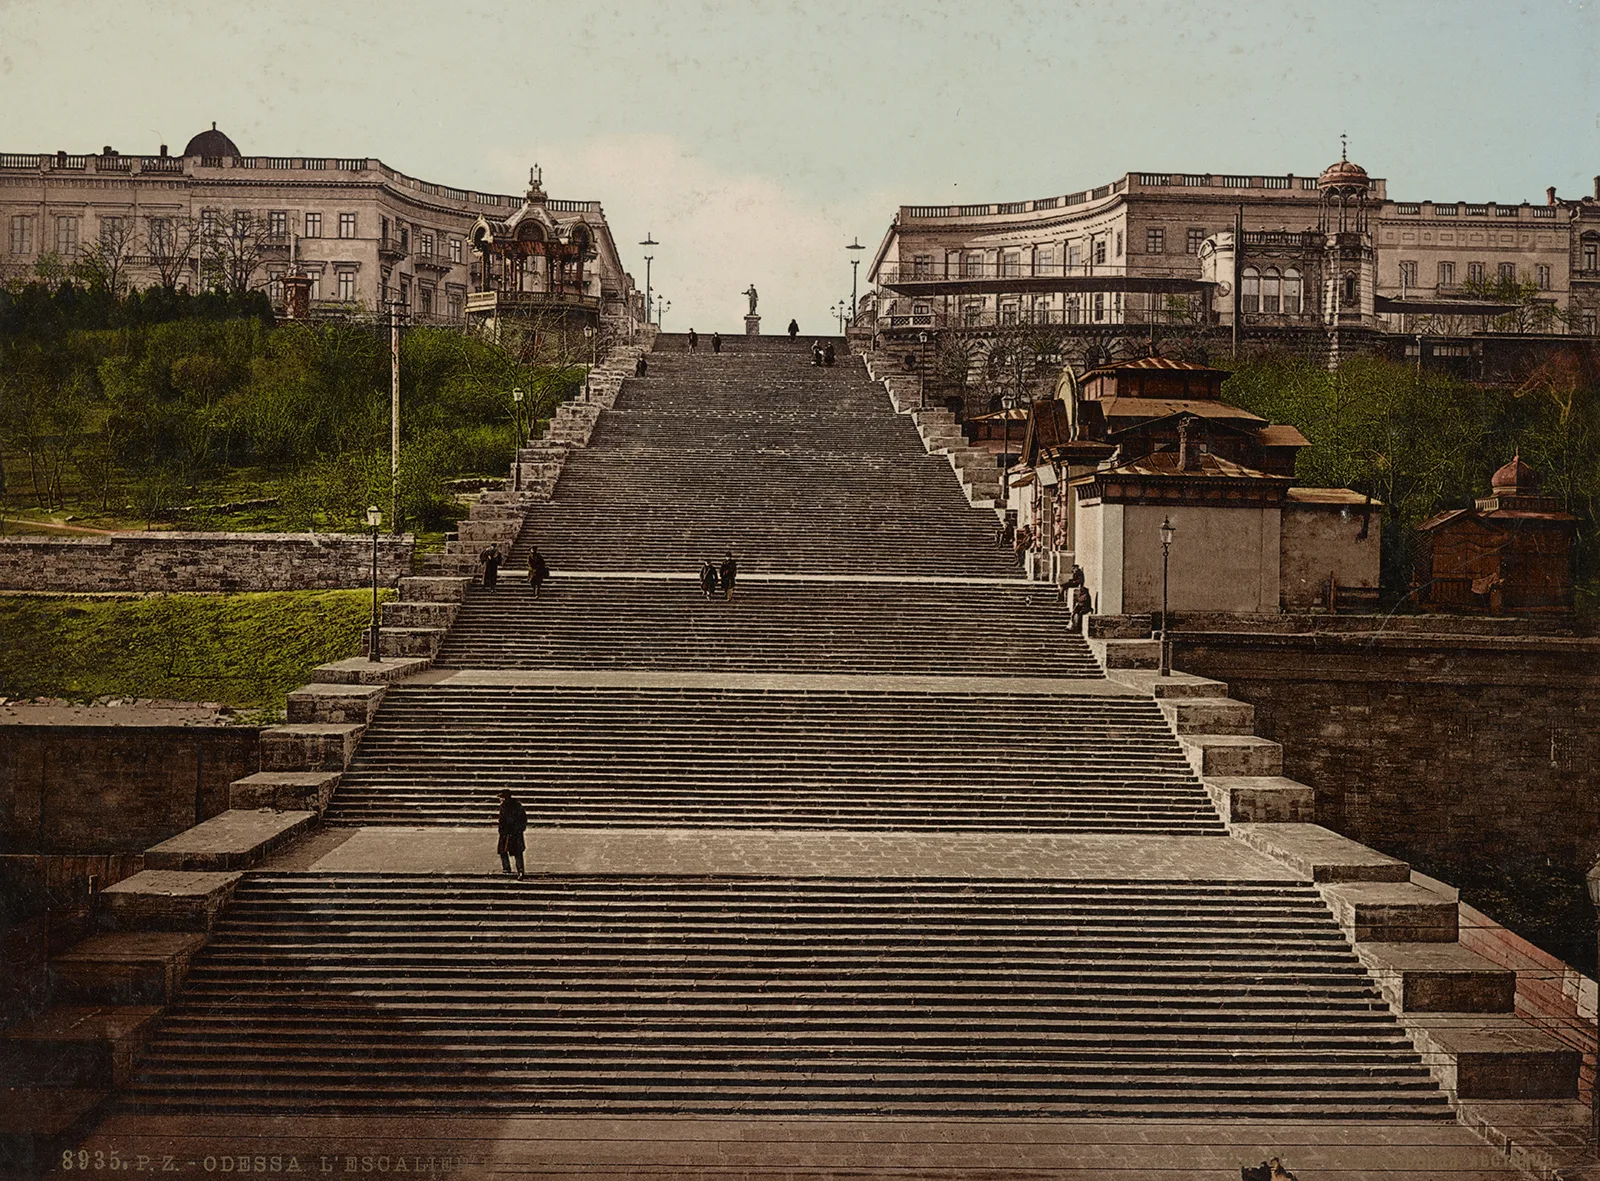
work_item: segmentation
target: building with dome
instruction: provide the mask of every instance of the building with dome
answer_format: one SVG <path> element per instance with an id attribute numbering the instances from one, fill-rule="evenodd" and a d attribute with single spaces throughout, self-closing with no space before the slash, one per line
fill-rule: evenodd
<path id="1" fill-rule="evenodd" d="M 107 145 L 98 154 L 0 154 L 0 279 L 23 278 L 90 257 L 115 259 L 124 283 L 139 287 L 167 282 L 194 290 L 224 282 L 263 290 L 282 308 L 286 289 L 304 292 L 307 313 L 346 316 L 376 313 L 398 300 L 412 322 L 466 323 L 472 295 L 499 286 L 498 260 L 474 250 L 471 235 L 480 224 L 500 225 L 523 217 L 534 198 L 458 188 L 409 176 L 373 158 L 247 156 L 216 123 L 189 139 L 181 155 L 170 155 L 165 144 L 153 155 L 126 155 Z M 566 317 L 631 324 L 643 321 L 642 299 L 622 264 L 600 201 L 549 198 L 537 183 L 537 206 L 547 239 L 567 252 L 558 291 L 545 291 L 543 278 L 525 283 L 524 310 L 546 299 Z M 224 248 L 207 251 L 208 240 Z"/>
<path id="2" fill-rule="evenodd" d="M 1147 351 L 1150 338 L 1203 330 L 1256 341 L 1326 348 L 1336 357 L 1341 347 L 1439 350 L 1443 357 L 1475 333 L 1505 328 L 1506 307 L 1482 293 L 1503 279 L 1522 284 L 1536 293 L 1517 330 L 1594 335 L 1600 308 L 1600 180 L 1593 199 L 1562 200 L 1550 189 L 1542 202 L 1397 200 L 1380 178 L 1342 154 L 1321 172 L 1241 175 L 1133 171 L 1097 187 L 1030 200 L 959 205 L 905 205 L 898 209 L 869 266 L 870 293 L 857 316 L 857 329 L 908 342 L 931 330 L 990 332 L 1018 323 L 1066 326 L 1070 354 L 1088 364 Z"/>

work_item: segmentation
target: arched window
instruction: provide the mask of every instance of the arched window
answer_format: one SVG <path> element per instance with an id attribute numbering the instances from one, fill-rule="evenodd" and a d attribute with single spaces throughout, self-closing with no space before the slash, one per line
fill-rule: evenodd
<path id="1" fill-rule="evenodd" d="M 1252 267 L 1246 267 L 1242 273 L 1240 295 L 1240 308 L 1243 313 L 1257 313 L 1260 309 L 1260 276 L 1258 270 Z"/>
<path id="2" fill-rule="evenodd" d="M 1357 284 L 1356 277 L 1352 274 L 1347 274 L 1344 278 L 1344 286 L 1343 305 L 1347 307 L 1355 307 L 1357 302 Z"/>
<path id="3" fill-rule="evenodd" d="M 1303 294 L 1303 281 L 1300 272 L 1294 268 L 1287 268 L 1283 275 L 1282 305 L 1284 314 L 1297 315 L 1302 314 Z"/>
<path id="4" fill-rule="evenodd" d="M 1280 301 L 1281 279 L 1279 271 L 1275 268 L 1268 268 L 1264 273 L 1262 280 L 1262 312 L 1277 314 L 1280 310 Z"/>

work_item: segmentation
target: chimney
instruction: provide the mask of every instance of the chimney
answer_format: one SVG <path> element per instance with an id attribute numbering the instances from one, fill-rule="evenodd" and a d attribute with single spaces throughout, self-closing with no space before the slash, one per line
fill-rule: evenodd
<path id="1" fill-rule="evenodd" d="M 1196 421 L 1192 416 L 1186 416 L 1178 423 L 1179 439 L 1179 470 L 1186 472 L 1200 471 L 1200 445 L 1194 437 Z"/>
<path id="2" fill-rule="evenodd" d="M 1595 176 L 1593 179 L 1595 199 L 1600 201 L 1600 176 Z"/>
<path id="3" fill-rule="evenodd" d="M 168 156 L 168 145 L 164 143 L 159 146 L 159 153 L 160 157 L 165 158 Z"/>
<path id="4" fill-rule="evenodd" d="M 1556 203 L 1556 190 L 1554 186 L 1549 186 L 1546 191 L 1547 199 L 1547 205 L 1554 206 Z"/>

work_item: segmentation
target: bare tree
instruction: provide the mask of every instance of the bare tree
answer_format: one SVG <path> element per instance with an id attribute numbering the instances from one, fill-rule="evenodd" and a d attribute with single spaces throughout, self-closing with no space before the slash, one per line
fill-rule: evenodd
<path id="1" fill-rule="evenodd" d="M 176 288 L 195 254 L 201 238 L 201 223 L 193 217 L 162 216 L 149 218 L 145 242 L 151 265 L 157 273 L 160 285 L 165 288 Z"/>
<path id="2" fill-rule="evenodd" d="M 124 292 L 128 268 L 132 259 L 136 238 L 132 220 L 124 217 L 101 218 L 99 238 L 81 248 L 72 269 L 73 276 L 88 287 L 101 287 L 119 298 Z"/>
<path id="3" fill-rule="evenodd" d="M 273 238 L 267 220 L 245 210 L 236 210 L 230 223 L 212 222 L 209 232 L 202 230 L 200 247 L 203 264 L 212 282 L 232 294 L 243 294 L 255 288 L 255 277 L 263 263 L 267 246 Z"/>

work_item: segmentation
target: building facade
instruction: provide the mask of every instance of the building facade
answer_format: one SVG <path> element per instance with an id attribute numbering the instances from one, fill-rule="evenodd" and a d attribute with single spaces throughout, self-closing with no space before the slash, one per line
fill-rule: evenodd
<path id="1" fill-rule="evenodd" d="M 1483 290 L 1507 279 L 1536 293 L 1527 301 L 1561 313 L 1539 317 L 1539 331 L 1595 333 L 1600 302 L 1600 177 L 1593 197 L 1566 201 L 1548 189 L 1543 202 L 1398 201 L 1389 196 L 1387 182 L 1342 159 L 1316 175 L 1232 175 L 1134 172 L 1091 190 L 1034 200 L 965 206 L 901 206 L 868 269 L 874 291 L 857 326 L 877 329 L 985 327 L 1013 323 L 1051 323 L 1110 333 L 1148 325 L 1233 324 L 1251 332 L 1342 327 L 1394 333 L 1428 330 L 1444 335 L 1481 330 L 1506 311 L 1484 303 Z M 1360 225 L 1329 226 L 1330 203 L 1341 208 L 1359 187 Z M 1205 266 L 1208 246 L 1226 252 L 1227 274 Z M 1343 287 L 1351 270 L 1366 272 L 1356 289 Z"/>
<path id="2" fill-rule="evenodd" d="M 454 188 L 404 175 L 375 158 L 244 157 L 231 139 L 214 126 L 191 139 L 181 155 L 129 156 L 107 147 L 98 155 L 0 155 L 0 278 L 23 278 L 92 257 L 134 287 L 164 284 L 196 290 L 217 284 L 261 288 L 281 307 L 285 278 L 297 272 L 308 279 L 311 313 L 360 314 L 400 302 L 414 322 L 466 322 L 469 294 L 492 284 L 470 242 L 475 225 L 503 221 L 524 207 L 527 197 Z M 541 207 L 561 227 L 579 226 L 589 258 L 580 290 L 571 292 L 608 318 L 642 318 L 642 304 L 622 264 L 600 202 L 544 198 Z"/>

